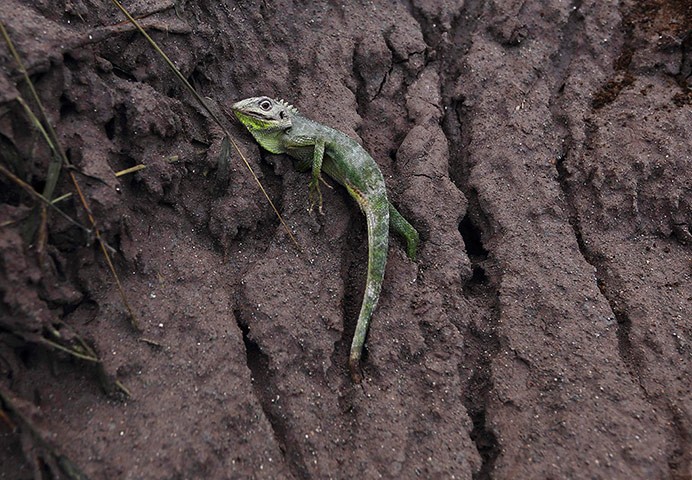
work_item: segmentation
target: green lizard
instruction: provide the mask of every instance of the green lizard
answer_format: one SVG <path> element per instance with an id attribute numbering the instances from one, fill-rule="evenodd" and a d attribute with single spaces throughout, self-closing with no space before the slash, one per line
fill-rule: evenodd
<path id="1" fill-rule="evenodd" d="M 419 234 L 388 200 L 383 176 L 376 162 L 356 141 L 339 131 L 303 117 L 296 108 L 282 100 L 276 100 L 266 97 L 253 97 L 235 103 L 232 107 L 233 112 L 261 146 L 272 153 L 279 154 L 285 153 L 297 160 L 296 167 L 299 171 L 312 171 L 312 177 L 308 187 L 312 208 L 317 202 L 320 214 L 322 210 L 322 197 L 319 184 L 322 179 L 322 171 L 344 187 L 357 202 L 367 219 L 369 253 L 366 286 L 349 357 L 349 368 L 353 382 L 361 382 L 360 359 L 371 317 L 379 298 L 387 260 L 389 229 L 403 236 L 407 244 L 407 256 L 414 261 L 419 241 Z"/>

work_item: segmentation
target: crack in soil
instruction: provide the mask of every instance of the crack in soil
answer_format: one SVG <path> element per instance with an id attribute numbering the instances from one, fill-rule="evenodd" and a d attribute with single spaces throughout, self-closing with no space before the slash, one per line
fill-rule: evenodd
<path id="1" fill-rule="evenodd" d="M 481 316 L 465 329 L 466 355 L 465 367 L 474 372 L 463 393 L 463 402 L 473 425 L 470 437 L 476 446 L 482 462 L 478 471 L 473 473 L 473 480 L 491 480 L 496 460 L 502 450 L 496 435 L 488 424 L 488 413 L 487 406 L 493 386 L 492 375 L 492 361 L 501 348 L 496 332 L 500 314 L 497 286 L 501 281 L 488 273 L 489 253 L 482 240 L 492 234 L 490 221 L 480 207 L 477 196 L 467 181 L 468 173 L 472 167 L 465 147 L 470 143 L 471 133 L 469 129 L 461 127 L 470 124 L 469 117 L 470 113 L 463 108 L 463 98 L 458 98 L 455 93 L 455 84 L 464 67 L 460 59 L 466 55 L 471 46 L 476 24 L 484 5 L 483 1 L 468 1 L 454 19 L 448 37 L 442 35 L 414 5 L 409 4 L 409 11 L 419 24 L 426 43 L 440 49 L 439 60 L 428 63 L 437 66 L 440 79 L 440 92 L 444 105 L 449 106 L 442 120 L 442 128 L 449 144 L 449 177 L 468 201 L 466 214 L 458 227 L 472 266 L 472 276 L 464 286 L 464 296 L 477 306 Z"/>
<path id="2" fill-rule="evenodd" d="M 587 247 L 582 234 L 579 218 L 572 200 L 572 194 L 568 179 L 569 175 L 564 164 L 567 155 L 563 155 L 557 162 L 558 180 L 561 189 L 566 198 L 565 202 L 569 213 L 569 222 L 573 229 L 579 250 L 585 261 L 594 268 L 597 286 L 601 294 L 608 304 L 616 320 L 617 326 L 616 336 L 618 344 L 618 353 L 624 364 L 630 377 L 639 388 L 645 401 L 654 407 L 660 407 L 662 414 L 667 415 L 676 438 L 671 438 L 671 442 L 674 446 L 668 456 L 668 462 L 674 479 L 687 478 L 683 472 L 687 472 L 692 461 L 692 456 L 686 447 L 689 443 L 689 436 L 690 426 L 685 426 L 684 416 L 676 414 L 678 407 L 667 398 L 655 398 L 646 389 L 643 383 L 645 359 L 644 353 L 631 340 L 632 321 L 627 313 L 619 307 L 616 299 L 608 290 L 606 276 L 603 272 L 603 266 L 594 253 Z"/>
<path id="3" fill-rule="evenodd" d="M 468 330 L 469 334 L 466 344 L 469 350 L 473 352 L 474 359 L 473 374 L 468 384 L 463 400 L 464 405 L 474 425 L 470 435 L 482 459 L 481 469 L 473 474 L 473 480 L 488 480 L 492 478 L 492 474 L 500 449 L 497 437 L 487 423 L 487 404 L 493 387 L 492 372 L 492 361 L 500 350 L 500 342 L 496 333 L 500 313 L 496 280 L 492 283 L 485 268 L 489 253 L 483 245 L 481 231 L 472 219 L 471 215 L 483 215 L 476 198 L 469 202 L 469 209 L 459 225 L 459 230 L 465 244 L 467 253 L 471 262 L 473 274 L 464 287 L 465 295 L 481 305 L 487 314 L 471 324 Z"/>
<path id="4" fill-rule="evenodd" d="M 578 248 L 583 259 L 594 268 L 597 285 L 601 294 L 607 302 L 617 321 L 617 333 L 619 354 L 633 379 L 641 386 L 640 376 L 641 356 L 634 351 L 629 337 L 631 322 L 625 313 L 621 311 L 607 290 L 602 266 L 583 238 L 581 223 L 569 179 L 570 175 L 566 160 L 571 155 L 575 141 L 570 129 L 570 120 L 565 112 L 570 110 L 564 106 L 563 88 L 569 75 L 569 68 L 576 48 L 580 48 L 579 38 L 583 36 L 582 14 L 578 11 L 582 1 L 576 0 L 568 18 L 564 36 L 553 60 L 556 70 L 555 83 L 558 87 L 550 101 L 549 106 L 562 146 L 562 152 L 556 160 L 557 179 L 559 187 L 564 197 L 564 205 Z M 584 149 L 588 148 L 592 142 L 596 127 L 587 120 L 584 126 L 585 130 Z M 591 109 L 596 110 L 594 105 Z"/>
<path id="5" fill-rule="evenodd" d="M 608 304 L 616 320 L 617 326 L 616 334 L 618 345 L 618 353 L 624 364 L 630 377 L 639 388 L 644 399 L 654 407 L 660 407 L 661 413 L 669 417 L 676 438 L 671 439 L 671 443 L 676 446 L 668 454 L 668 462 L 674 479 L 687 478 L 683 472 L 689 471 L 689 467 L 692 462 L 692 456 L 685 446 L 689 444 L 689 435 L 690 427 L 685 425 L 684 416 L 677 415 L 678 407 L 666 398 L 658 399 L 649 394 L 643 383 L 645 357 L 640 348 L 633 344 L 631 337 L 632 322 L 627 313 L 618 307 L 617 300 L 608 291 L 606 279 L 601 263 L 586 245 L 582 235 L 581 227 L 577 212 L 573 204 L 571 191 L 568 181 L 568 173 L 564 163 L 566 155 L 560 158 L 557 163 L 558 181 L 566 199 L 566 203 L 570 218 L 569 222 L 573 229 L 580 253 L 586 262 L 594 268 L 597 286 L 601 294 Z"/>
<path id="6" fill-rule="evenodd" d="M 269 363 L 269 358 L 261 349 L 259 345 L 250 337 L 249 327 L 246 322 L 242 320 L 242 312 L 236 310 L 234 314 L 238 326 L 241 330 L 246 352 L 246 363 L 252 375 L 252 386 L 254 393 L 271 428 L 275 440 L 279 446 L 284 461 L 295 478 L 309 478 L 309 473 L 296 442 L 293 431 L 286 418 L 281 413 L 279 395 L 274 395 L 275 385 Z"/>
<path id="7" fill-rule="evenodd" d="M 356 103 L 355 107 L 356 113 L 361 119 L 365 118 L 365 114 L 367 110 L 367 106 L 370 100 L 368 97 L 366 80 L 364 79 L 360 70 L 357 66 L 358 46 L 357 44 L 353 49 L 351 62 L 353 67 L 353 73 L 356 79 L 356 89 L 354 93 Z M 384 85 L 391 71 L 392 65 L 380 84 L 380 90 Z M 359 126 L 355 129 L 357 133 L 361 127 Z"/>
<path id="8" fill-rule="evenodd" d="M 550 101 L 549 108 L 552 114 L 554 124 L 561 140 L 562 152 L 556 160 L 557 179 L 559 187 L 564 197 L 564 205 L 578 248 L 583 259 L 594 268 L 597 285 L 601 294 L 608 304 L 617 322 L 617 334 L 619 355 L 628 368 L 630 375 L 642 389 L 645 397 L 646 393 L 642 388 L 640 379 L 641 355 L 633 348 L 630 338 L 631 322 L 627 315 L 618 308 L 616 303 L 607 290 L 602 266 L 583 238 L 581 223 L 569 179 L 570 173 L 567 164 L 567 160 L 573 150 L 575 140 L 570 130 L 570 119 L 565 112 L 570 110 L 564 107 L 563 88 L 569 75 L 569 68 L 576 48 L 580 46 L 579 39 L 583 34 L 582 14 L 578 11 L 582 1 L 576 0 L 573 4 L 573 8 L 568 18 L 564 36 L 553 60 L 556 70 L 555 83 L 558 87 Z M 584 149 L 588 148 L 592 142 L 596 127 L 586 119 L 584 126 L 585 130 Z M 623 52 L 619 58 L 628 57 Z M 593 111 L 601 107 L 592 106 Z"/>
<path id="9" fill-rule="evenodd" d="M 342 314 L 343 328 L 340 338 L 335 341 L 333 350 L 330 358 L 332 369 L 336 369 L 341 380 L 347 378 L 350 385 L 350 378 L 345 371 L 346 361 L 349 357 L 351 341 L 355 331 L 358 316 L 360 309 L 366 278 L 368 242 L 362 238 L 365 228 L 363 220 L 358 216 L 351 215 L 348 232 L 359 232 L 347 236 L 346 246 L 341 255 L 341 269 L 340 273 L 344 288 L 344 293 L 342 299 Z M 361 357 L 361 368 L 367 364 L 367 338 Z"/>
<path id="10" fill-rule="evenodd" d="M 578 22 L 581 14 L 577 11 L 581 2 L 578 0 L 573 4 L 577 6 L 570 15 L 566 32 L 555 60 L 555 64 L 557 72 L 555 84 L 559 86 L 549 104 L 555 126 L 562 140 L 563 150 L 556 162 L 557 178 L 559 187 L 565 198 L 564 205 L 581 255 L 586 262 L 594 268 L 596 282 L 600 293 L 606 301 L 617 323 L 616 335 L 618 344 L 618 353 L 632 380 L 639 388 L 645 401 L 654 407 L 661 407 L 660 411 L 668 416 L 676 438 L 670 440 L 675 446 L 668 455 L 668 462 L 674 478 L 688 478 L 682 472 L 689 471 L 689 466 L 692 461 L 685 445 L 689 445 L 689 429 L 684 424 L 683 417 L 676 415 L 676 406 L 666 399 L 657 399 L 647 392 L 643 382 L 645 358 L 644 353 L 631 340 L 632 321 L 626 311 L 619 307 L 617 299 L 608 289 L 608 277 L 602 260 L 587 244 L 584 238 L 581 223 L 570 180 L 569 161 L 575 141 L 570 129 L 570 118 L 562 112 L 570 111 L 564 104 L 563 90 L 574 51 L 579 45 L 580 30 Z M 612 66 L 616 72 L 620 72 L 617 80 L 608 80 L 593 96 L 591 111 L 595 113 L 604 106 L 613 102 L 624 88 L 633 83 L 635 79 L 628 71 L 634 50 L 634 43 L 632 12 L 623 11 L 624 41 L 620 54 Z M 592 121 L 586 120 L 584 126 L 585 132 L 583 150 L 587 150 L 591 147 L 597 127 Z"/>

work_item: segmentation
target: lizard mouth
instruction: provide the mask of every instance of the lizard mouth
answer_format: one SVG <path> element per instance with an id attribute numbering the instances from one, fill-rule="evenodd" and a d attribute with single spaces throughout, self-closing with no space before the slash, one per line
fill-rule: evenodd
<path id="1" fill-rule="evenodd" d="M 244 110 L 246 103 L 245 101 L 240 101 L 235 103 L 231 106 L 231 110 L 235 112 Z"/>
<path id="2" fill-rule="evenodd" d="M 271 118 L 253 110 L 249 110 L 241 106 L 241 108 L 236 108 L 237 103 L 231 107 L 231 108 L 236 118 L 247 128 L 251 131 L 267 129 L 274 127 L 276 122 Z"/>
<path id="3" fill-rule="evenodd" d="M 246 117 L 249 117 L 261 120 L 272 120 L 271 116 L 264 113 L 248 107 L 244 102 L 240 101 L 231 106 L 231 109 L 236 116 L 242 115 Z"/>

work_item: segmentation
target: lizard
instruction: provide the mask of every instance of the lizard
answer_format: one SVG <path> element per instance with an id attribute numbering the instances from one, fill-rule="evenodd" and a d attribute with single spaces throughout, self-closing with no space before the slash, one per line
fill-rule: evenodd
<path id="1" fill-rule="evenodd" d="M 231 109 L 240 122 L 244 125 L 261 147 L 274 154 L 287 154 L 296 160 L 295 167 L 300 172 L 312 171 L 309 186 L 310 211 L 316 204 L 322 214 L 322 198 L 320 182 L 327 184 L 322 177 L 322 171 L 345 188 L 351 197 L 355 200 L 366 217 L 368 237 L 368 264 L 365 290 L 351 346 L 348 365 L 353 383 L 360 383 L 362 377 L 360 366 L 362 351 L 372 315 L 378 301 L 385 273 L 390 229 L 405 238 L 407 257 L 414 261 L 420 238 L 417 231 L 397 210 L 388 199 L 383 175 L 377 163 L 358 142 L 342 132 L 304 117 L 296 108 L 285 101 L 261 96 L 245 99 L 233 104 Z"/>

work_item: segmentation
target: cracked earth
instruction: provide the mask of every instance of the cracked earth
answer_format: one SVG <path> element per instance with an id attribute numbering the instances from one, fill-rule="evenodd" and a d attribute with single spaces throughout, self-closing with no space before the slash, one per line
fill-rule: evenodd
<path id="1" fill-rule="evenodd" d="M 692 6 L 686 1 L 432 1 L 305 4 L 298 2 L 129 2 L 125 3 L 216 111 L 223 112 L 229 129 L 303 248 L 297 251 L 235 152 L 226 168 L 219 161 L 223 134 L 180 85 L 153 50 L 109 2 L 52 2 L 7 0 L 0 17 L 23 60 L 110 249 L 127 298 L 142 328 L 135 330 L 94 237 L 49 209 L 42 218 L 40 203 L 7 174 L 0 175 L 0 478 L 453 478 L 478 480 L 531 478 L 684 479 L 692 478 L 692 249 Z M 422 241 L 417 262 L 408 261 L 400 240 L 392 239 L 383 289 L 366 344 L 363 384 L 352 384 L 345 366 L 364 287 L 367 256 L 365 220 L 345 191 L 324 189 L 324 216 L 308 213 L 308 176 L 294 171 L 290 158 L 264 153 L 227 113 L 234 100 L 262 94 L 288 99 L 307 116 L 357 137 L 382 167 L 393 204 L 420 230 Z M 17 100 L 30 97 L 28 88 L 4 42 L 0 47 L 0 165 L 38 191 L 46 189 L 51 152 Z M 89 224 L 66 170 L 61 171 L 53 197 L 73 192 L 59 207 L 83 225 Z M 56 346 L 83 343 L 99 358 L 97 363 L 70 355 Z M 142 163 L 146 168 L 117 178 L 115 173 Z"/>

